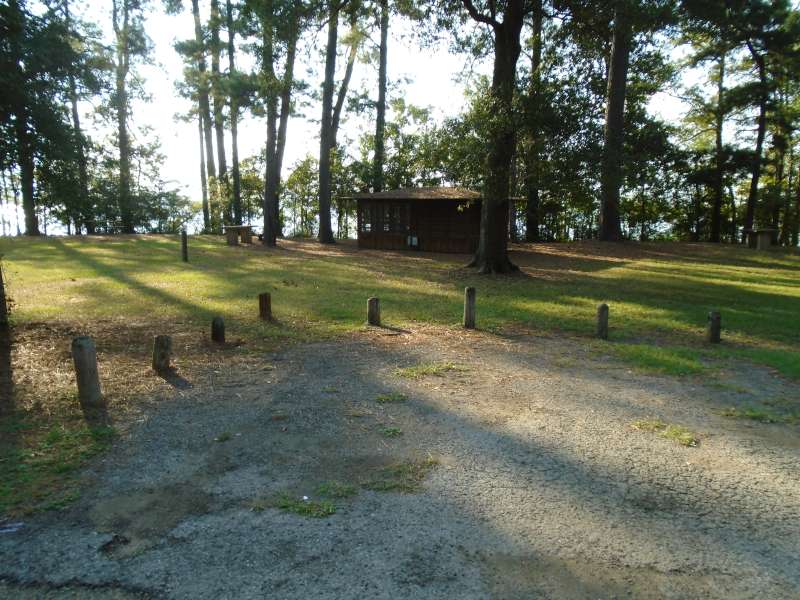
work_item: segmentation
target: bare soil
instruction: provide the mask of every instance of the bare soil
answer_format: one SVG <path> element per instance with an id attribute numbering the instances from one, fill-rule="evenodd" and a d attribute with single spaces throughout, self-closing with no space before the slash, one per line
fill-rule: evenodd
<path id="1" fill-rule="evenodd" d="M 371 328 L 343 340 L 295 346 L 219 367 L 179 388 L 164 386 L 124 429 L 122 439 L 83 473 L 81 499 L 65 510 L 37 515 L 14 533 L 0 533 L 0 597 L 39 598 L 556 598 L 800 598 L 800 432 L 797 427 L 732 419 L 718 414 L 724 408 L 766 398 L 799 403 L 796 386 L 763 369 L 735 364 L 714 376 L 678 379 L 641 374 L 614 360 L 601 343 L 521 332 L 507 337 L 457 329 L 420 327 L 410 331 Z M 352 486 L 354 496 L 327 498 L 337 509 L 329 518 L 311 518 L 276 508 L 275 497 L 322 502 L 319 485 L 333 481 Z M 700 443 L 692 448 L 631 426 L 644 418 L 682 425 L 696 433 Z M 434 464 L 416 489 L 382 491 L 374 484 L 419 464 Z M 396 369 L 421 365 L 447 365 L 437 374 L 406 379 Z"/>

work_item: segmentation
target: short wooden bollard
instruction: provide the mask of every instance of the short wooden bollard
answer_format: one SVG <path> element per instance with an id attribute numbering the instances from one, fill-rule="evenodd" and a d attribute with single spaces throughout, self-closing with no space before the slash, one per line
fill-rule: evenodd
<path id="1" fill-rule="evenodd" d="M 75 370 L 79 401 L 83 409 L 95 410 L 104 408 L 104 403 L 101 391 L 97 363 L 95 344 L 91 338 L 86 336 L 73 338 L 71 349 Z"/>
<path id="2" fill-rule="evenodd" d="M 606 340 L 608 339 L 609 325 L 609 307 L 607 304 L 603 303 L 598 306 L 597 313 L 597 329 L 596 334 L 598 338 Z"/>
<path id="3" fill-rule="evenodd" d="M 476 320 L 476 290 L 472 287 L 465 287 L 463 319 L 463 327 L 469 329 L 474 329 Z"/>
<path id="4" fill-rule="evenodd" d="M 225 326 L 223 318 L 218 316 L 212 320 L 211 329 L 211 337 L 212 341 L 221 344 L 225 342 Z"/>
<path id="5" fill-rule="evenodd" d="M 272 320 L 271 302 L 271 297 L 270 293 L 263 293 L 259 295 L 259 316 L 261 320 L 270 321 Z"/>
<path id="6" fill-rule="evenodd" d="M 188 253 L 188 237 L 187 232 L 185 229 L 181 231 L 181 253 L 183 262 L 189 262 Z"/>
<path id="7" fill-rule="evenodd" d="M 152 359 L 152 367 L 155 372 L 159 373 L 163 373 L 169 370 L 171 366 L 172 344 L 171 337 L 167 335 L 158 335 L 154 337 Z"/>
<path id="8" fill-rule="evenodd" d="M 707 341 L 710 343 L 721 343 L 721 313 L 716 311 L 712 311 L 708 313 L 707 336 Z"/>
<path id="9" fill-rule="evenodd" d="M 381 324 L 380 311 L 379 299 L 375 297 L 368 298 L 368 317 L 367 321 L 369 325 L 378 326 Z"/>

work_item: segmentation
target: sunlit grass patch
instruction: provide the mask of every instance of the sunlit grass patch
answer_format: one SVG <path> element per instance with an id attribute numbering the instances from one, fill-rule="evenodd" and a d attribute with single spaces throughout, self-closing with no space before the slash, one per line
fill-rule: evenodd
<path id="1" fill-rule="evenodd" d="M 638 430 L 653 433 L 657 433 L 662 437 L 669 439 L 681 445 L 689 447 L 693 447 L 698 445 L 699 439 L 698 435 L 687 428 L 680 425 L 666 423 L 658 419 L 652 419 L 648 420 L 638 420 L 631 425 Z"/>
<path id="2" fill-rule="evenodd" d="M 381 434 L 385 437 L 391 438 L 394 437 L 398 437 L 403 435 L 403 431 L 399 428 L 395 427 L 385 427 L 381 429 Z"/>
<path id="3" fill-rule="evenodd" d="M 444 363 L 425 363 L 396 369 L 395 374 L 401 377 L 412 379 L 419 379 L 428 376 L 441 376 L 446 373 L 454 371 L 461 372 L 468 371 L 467 367 L 453 363 L 446 362 Z"/>
<path id="4" fill-rule="evenodd" d="M 421 460 L 411 460 L 382 468 L 373 475 L 362 482 L 362 488 L 373 491 L 393 491 L 405 493 L 412 493 L 420 491 L 423 481 L 434 467 L 438 465 L 438 461 L 431 457 Z"/>
<path id="5" fill-rule="evenodd" d="M 608 346 L 614 353 L 625 361 L 644 370 L 664 374 L 679 376 L 693 375 L 704 372 L 707 368 L 699 359 L 704 355 L 701 351 L 684 347 L 658 346 L 642 344 L 628 344 L 621 343 Z"/>

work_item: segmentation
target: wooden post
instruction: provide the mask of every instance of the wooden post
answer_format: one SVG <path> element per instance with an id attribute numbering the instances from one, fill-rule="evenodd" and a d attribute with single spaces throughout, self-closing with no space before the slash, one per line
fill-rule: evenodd
<path id="1" fill-rule="evenodd" d="M 237 229 L 232 228 L 228 228 L 225 230 L 226 234 L 226 239 L 227 245 L 232 246 L 239 246 L 239 238 Z"/>
<path id="2" fill-rule="evenodd" d="M 476 313 L 476 290 L 472 287 L 465 287 L 463 318 L 463 327 L 469 329 L 475 329 Z"/>
<path id="3" fill-rule="evenodd" d="M 95 345 L 92 339 L 86 336 L 73 338 L 71 349 L 75 370 L 79 401 L 83 409 L 95 410 L 104 408 L 104 402 L 102 396 L 98 371 Z"/>
<path id="4" fill-rule="evenodd" d="M 608 339 L 609 324 L 609 306 L 605 303 L 603 303 L 598 306 L 597 313 L 597 337 L 606 340 Z"/>
<path id="5" fill-rule="evenodd" d="M 2 262 L 0 262 L 0 329 L 8 329 L 8 308 L 5 290 L 3 269 Z"/>
<path id="6" fill-rule="evenodd" d="M 182 262 L 189 262 L 188 253 L 188 237 L 186 229 L 181 230 L 181 244 Z"/>
<path id="7" fill-rule="evenodd" d="M 707 336 L 707 341 L 710 343 L 721 343 L 721 314 L 715 310 L 708 313 Z"/>
<path id="8" fill-rule="evenodd" d="M 267 321 L 272 321 L 271 302 L 271 297 L 270 293 L 263 293 L 258 296 L 259 302 L 259 313 L 260 319 Z"/>
<path id="9" fill-rule="evenodd" d="M 223 318 L 219 316 L 213 318 L 211 328 L 211 337 L 212 341 L 216 342 L 221 344 L 225 342 L 225 326 Z"/>
<path id="10" fill-rule="evenodd" d="M 379 299 L 375 297 L 368 298 L 368 324 L 375 326 L 380 326 L 381 322 L 380 315 L 380 310 Z"/>
<path id="11" fill-rule="evenodd" d="M 158 373 L 163 373 L 169 370 L 171 365 L 172 344 L 170 335 L 158 335 L 154 337 L 153 345 L 152 362 L 153 370 Z"/>

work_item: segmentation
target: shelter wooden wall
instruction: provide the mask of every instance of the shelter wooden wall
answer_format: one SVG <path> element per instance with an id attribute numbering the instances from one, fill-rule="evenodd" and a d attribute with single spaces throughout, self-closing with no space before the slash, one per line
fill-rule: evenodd
<path id="1" fill-rule="evenodd" d="M 474 252 L 477 248 L 480 225 L 480 203 L 454 200 L 383 200 L 359 199 L 358 230 L 359 247 L 391 250 L 414 249 L 431 252 L 464 253 Z M 409 237 L 416 237 L 418 243 L 416 247 L 409 244 Z"/>

